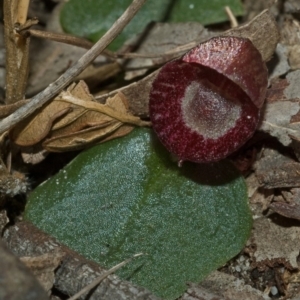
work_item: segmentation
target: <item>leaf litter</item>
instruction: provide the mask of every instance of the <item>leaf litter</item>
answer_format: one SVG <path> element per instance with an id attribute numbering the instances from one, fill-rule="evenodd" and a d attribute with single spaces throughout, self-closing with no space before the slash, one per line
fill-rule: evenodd
<path id="1" fill-rule="evenodd" d="M 43 148 L 48 151 L 59 152 L 82 149 L 92 144 L 103 142 L 127 134 L 133 129 L 133 125 L 144 126 L 148 126 L 150 123 L 132 115 L 128 113 L 128 107 L 127 100 L 124 95 L 120 92 L 113 97 L 107 99 L 106 104 L 102 104 L 95 102 L 93 97 L 89 92 L 87 85 L 81 80 L 77 85 L 73 84 L 69 88 L 28 118 L 21 122 L 10 131 L 10 139 L 17 145 L 23 147 L 30 147 L 41 144 Z"/>
<path id="2" fill-rule="evenodd" d="M 300 44 L 298 35 L 299 23 L 295 16 L 290 15 L 282 24 L 280 45 L 284 50 L 280 49 L 279 57 L 283 64 L 283 68 L 273 74 L 273 78 L 270 83 L 269 94 L 259 130 L 267 135 L 266 141 L 248 146 L 264 150 L 259 152 L 254 166 L 248 169 L 248 177 L 255 177 L 250 203 L 255 221 L 252 236 L 247 246 L 241 254 L 221 270 L 216 272 L 199 286 L 191 285 L 184 296 L 188 299 L 198 299 L 195 290 L 204 288 L 205 292 L 220 297 L 234 299 L 265 299 L 276 297 L 296 299 L 299 294 L 299 273 L 297 258 L 299 254 L 299 222 L 290 219 L 299 219 L 299 197 L 298 186 L 299 182 L 298 165 L 300 136 L 299 131 L 299 70 L 298 53 Z M 67 151 L 81 148 L 116 137 L 124 135 L 132 130 L 132 125 L 121 121 L 82 103 L 84 101 L 96 103 L 87 90 L 84 96 L 70 92 L 76 86 L 71 86 L 67 91 L 61 94 L 33 117 L 15 127 L 10 133 L 12 140 L 24 147 L 41 146 L 48 151 Z M 121 88 L 122 95 L 116 87 L 112 88 L 110 93 L 103 93 L 96 100 L 102 103 L 110 96 L 114 97 L 103 104 L 128 117 L 128 110 L 135 115 L 148 117 L 147 102 L 149 90 L 154 75 Z M 266 34 L 259 39 L 257 45 L 268 45 L 262 52 L 266 59 L 270 59 L 275 48 L 266 43 L 260 42 L 270 36 L 277 44 L 276 35 L 269 34 L 272 30 L 259 30 Z M 268 17 L 261 24 L 257 19 L 252 24 L 253 30 L 240 30 L 249 37 L 259 29 L 273 22 Z M 22 104 L 17 102 L 15 106 L 1 108 L 2 117 L 6 116 Z M 285 1 L 284 12 L 289 14 L 294 5 L 292 1 Z M 280 151 L 274 151 L 274 139 L 270 148 L 268 141 L 271 135 L 276 139 L 275 148 L 280 148 Z M 139 58 L 141 68 L 148 63 L 146 59 Z M 241 257 L 251 265 L 246 269 L 241 261 Z M 251 1 L 251 6 L 262 8 L 257 4 L 261 1 Z M 224 289 L 215 289 L 212 283 L 219 284 Z M 147 52 L 147 48 L 141 48 L 140 54 Z M 156 63 L 154 58 L 150 58 L 152 66 Z M 35 78 L 41 78 L 36 74 L 43 74 L 35 71 Z M 128 73 L 129 79 L 136 75 Z M 278 7 L 272 6 L 273 11 L 277 9 L 278 14 Z M 272 274 L 267 281 L 266 274 Z M 44 82 L 39 89 L 48 84 Z M 237 30 L 231 34 L 239 34 Z M 296 71 L 290 73 L 289 68 Z M 219 272 L 223 275 L 218 277 Z"/>

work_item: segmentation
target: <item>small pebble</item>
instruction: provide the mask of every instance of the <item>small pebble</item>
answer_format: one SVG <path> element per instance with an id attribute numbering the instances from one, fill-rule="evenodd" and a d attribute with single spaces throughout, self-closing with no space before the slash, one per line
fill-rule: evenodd
<path id="1" fill-rule="evenodd" d="M 235 269 L 237 272 L 241 272 L 241 270 L 240 266 L 237 265 L 235 268 Z"/>
<path id="2" fill-rule="evenodd" d="M 239 259 L 240 263 L 241 262 L 245 261 L 245 257 L 243 256 L 242 255 Z"/>
<path id="3" fill-rule="evenodd" d="M 274 296 L 278 294 L 278 290 L 276 286 L 272 286 L 270 291 L 273 296 Z"/>

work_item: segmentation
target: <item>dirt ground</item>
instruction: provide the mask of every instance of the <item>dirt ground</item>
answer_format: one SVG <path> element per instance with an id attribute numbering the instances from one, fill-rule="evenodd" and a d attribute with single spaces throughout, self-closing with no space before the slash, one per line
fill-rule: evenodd
<path id="1" fill-rule="evenodd" d="M 194 45 L 218 35 L 235 35 L 248 37 L 259 50 L 267 64 L 269 75 L 267 95 L 260 123 L 255 134 L 240 150 L 229 157 L 245 178 L 248 189 L 249 203 L 253 217 L 253 229 L 245 248 L 235 257 L 200 283 L 189 283 L 182 300 L 219 299 L 300 299 L 300 162 L 300 95 L 300 0 L 243 0 L 246 15 L 236 20 L 240 26 L 234 29 L 229 21 L 204 27 L 200 24 L 177 25 L 157 24 L 135 53 L 141 56 L 131 58 L 128 54 L 131 48 L 127 44 L 120 53 L 118 60 L 109 53 L 100 56 L 84 72 L 75 78 L 84 80 L 99 103 L 102 103 L 118 89 L 126 96 L 133 125 L 148 125 L 149 118 L 148 101 L 151 84 L 157 73 L 156 69 L 168 61 L 183 54 Z M 26 195 L 42 182 L 49 178 L 74 158 L 81 149 L 70 145 L 70 139 L 57 144 L 51 128 L 40 129 L 50 115 L 41 113 L 36 127 L 29 127 L 29 134 L 18 141 L 15 135 L 24 127 L 20 114 L 15 117 L 18 126 L 13 131 L 8 123 L 1 123 L 0 126 L 8 126 L 0 135 L 1 158 L 0 163 L 0 226 L 2 234 L 0 257 L 2 264 L 0 278 L 0 299 L 65 299 L 75 294 L 97 277 L 104 276 L 101 284 L 89 292 L 90 299 L 158 299 L 144 288 L 122 280 L 68 248 L 22 219 L 22 212 L 26 203 Z M 42 91 L 54 81 L 85 53 L 85 49 L 32 36 L 29 53 L 29 78 L 25 87 L 27 100 Z M 35 29 L 61 33 L 59 14 L 62 0 L 34 0 L 29 5 L 28 18 L 38 17 L 39 23 Z M 4 119 L 29 102 L 25 100 L 17 102 L 6 99 L 5 69 L 9 61 L 5 59 L 5 49 L 4 24 L 0 23 L 0 95 L 1 103 L 0 118 Z M 167 39 L 173 40 L 170 31 L 176 31 L 183 49 L 175 51 L 165 46 Z M 82 148 L 89 146 L 104 133 L 98 129 L 97 136 L 91 135 Z M 73 95 L 89 98 L 85 85 L 77 89 Z M 113 137 L 125 135 L 131 129 L 125 126 Z M 62 104 L 57 102 L 54 108 L 48 108 L 53 116 L 59 112 L 55 109 Z M 51 153 L 51 149 L 62 149 L 73 152 Z M 163 41 L 161 46 L 153 48 L 153 41 Z M 123 109 L 119 98 L 117 106 L 120 113 Z M 124 79 L 117 83 L 116 79 L 121 73 Z M 45 137 L 51 133 L 51 137 L 45 143 Z M 140 55 L 150 52 L 153 57 Z M 84 48 L 91 46 L 88 41 Z M 188 26 L 189 36 L 185 34 Z M 17 90 L 12 87 L 12 94 Z M 66 105 L 64 113 L 69 110 Z"/>

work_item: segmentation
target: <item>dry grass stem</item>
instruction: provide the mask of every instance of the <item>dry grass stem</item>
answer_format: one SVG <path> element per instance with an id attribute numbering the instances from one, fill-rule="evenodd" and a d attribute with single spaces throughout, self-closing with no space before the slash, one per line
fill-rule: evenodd
<path id="1" fill-rule="evenodd" d="M 66 92 L 62 92 L 60 97 L 59 100 L 69 102 L 76 105 L 92 110 L 102 113 L 123 123 L 126 123 L 139 126 L 150 126 L 151 122 L 141 120 L 140 118 L 132 115 L 127 114 L 123 114 L 114 110 L 114 109 L 108 106 L 100 104 L 96 102 L 92 101 L 85 101 L 75 97 L 70 94 L 71 93 Z"/>
<path id="2" fill-rule="evenodd" d="M 238 27 L 238 23 L 232 11 L 229 6 L 225 6 L 225 8 L 224 8 L 227 15 L 229 19 L 231 24 L 231 28 L 233 28 Z"/>

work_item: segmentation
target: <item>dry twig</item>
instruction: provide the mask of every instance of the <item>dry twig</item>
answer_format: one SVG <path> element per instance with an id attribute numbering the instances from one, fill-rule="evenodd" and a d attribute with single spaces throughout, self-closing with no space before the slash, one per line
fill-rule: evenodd
<path id="1" fill-rule="evenodd" d="M 80 291 L 68 299 L 69 300 L 77 300 L 79 297 L 88 292 L 98 285 L 104 279 L 115 272 L 123 266 L 128 263 L 133 259 L 142 255 L 144 254 L 142 253 L 138 253 L 140 254 L 135 254 L 134 256 L 130 258 L 125 260 L 117 265 L 113 267 L 100 276 L 98 277 L 88 285 L 85 287 Z"/>

